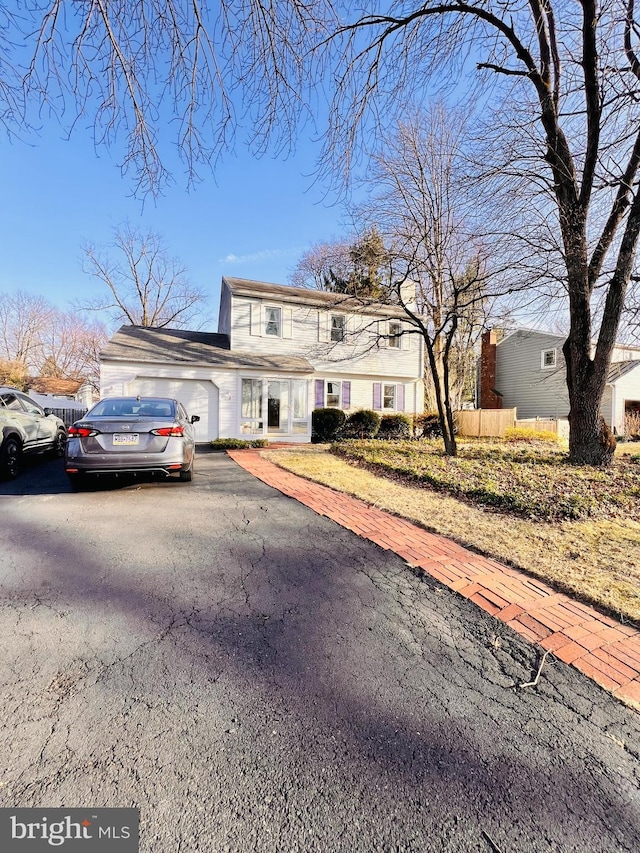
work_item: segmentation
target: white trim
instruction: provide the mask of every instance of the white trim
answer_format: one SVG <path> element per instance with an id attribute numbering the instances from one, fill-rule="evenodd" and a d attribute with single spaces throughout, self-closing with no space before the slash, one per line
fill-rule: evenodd
<path id="1" fill-rule="evenodd" d="M 381 385 L 381 412 L 397 412 L 398 392 L 398 383 L 382 382 Z M 385 406 L 385 390 L 388 386 L 393 388 L 393 406 L 389 407 Z"/>
<path id="2" fill-rule="evenodd" d="M 343 343 L 346 341 L 348 328 L 348 319 L 346 314 L 338 312 L 330 312 L 328 316 L 328 335 L 330 343 Z M 333 317 L 342 319 L 342 337 L 338 340 L 334 339 L 332 335 L 334 329 L 333 326 Z"/>
<path id="3" fill-rule="evenodd" d="M 398 320 L 387 320 L 387 334 L 388 336 L 387 345 L 390 349 L 405 350 L 406 338 L 403 334 L 404 328 L 402 322 Z M 396 325 L 399 329 L 398 334 L 392 337 L 392 333 L 391 329 L 392 325 Z M 397 346 L 393 345 L 392 341 L 397 341 Z"/>
<path id="4" fill-rule="evenodd" d="M 271 304 L 264 304 L 262 314 L 262 327 L 261 331 L 263 337 L 271 338 L 277 338 L 279 339 L 284 337 L 283 332 L 284 314 L 282 306 Z M 278 314 L 278 334 L 267 334 L 267 312 L 275 310 Z"/>
<path id="5" fill-rule="evenodd" d="M 556 369 L 557 365 L 557 348 L 553 347 L 541 351 L 541 369 L 546 370 L 551 370 Z M 550 353 L 553 353 L 553 364 L 545 364 L 545 356 Z"/>
<path id="6" fill-rule="evenodd" d="M 238 387 L 235 417 L 237 437 L 243 439 L 264 438 L 276 441 L 285 439 L 289 441 L 306 443 L 310 440 L 311 428 L 310 380 L 304 378 L 288 375 L 276 375 L 261 373 L 257 375 L 239 372 L 237 376 Z M 288 399 L 287 432 L 270 432 L 268 423 L 269 413 L 268 406 L 270 382 L 288 383 Z M 261 391 L 261 411 L 259 416 L 254 418 L 245 418 L 242 414 L 242 387 L 244 379 L 260 383 Z M 293 385 L 296 381 L 306 386 L 305 405 L 306 415 L 302 418 L 294 418 L 293 391 Z M 251 424 L 261 422 L 263 426 L 254 432 L 243 431 L 243 424 Z M 294 432 L 294 423 L 302 424 L 306 422 L 306 432 Z"/>

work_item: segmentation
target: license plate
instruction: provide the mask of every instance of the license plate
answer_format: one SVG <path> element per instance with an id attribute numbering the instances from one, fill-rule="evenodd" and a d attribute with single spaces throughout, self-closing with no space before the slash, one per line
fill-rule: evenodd
<path id="1" fill-rule="evenodd" d="M 120 433 L 114 433 L 113 436 L 113 445 L 138 445 L 139 441 L 139 434 Z"/>

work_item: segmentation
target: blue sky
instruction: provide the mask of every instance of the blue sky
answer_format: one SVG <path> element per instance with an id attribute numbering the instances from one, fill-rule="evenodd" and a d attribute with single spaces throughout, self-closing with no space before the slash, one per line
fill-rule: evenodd
<path id="1" fill-rule="evenodd" d="M 162 233 L 171 253 L 187 266 L 190 281 L 210 291 L 208 328 L 216 329 L 220 280 L 223 274 L 284 284 L 303 251 L 318 241 L 344 234 L 342 210 L 328 202 L 322 188 L 313 178 L 318 147 L 301 137 L 296 154 L 286 159 L 256 158 L 238 145 L 236 154 L 227 154 L 218 165 L 215 176 L 203 172 L 204 181 L 189 191 L 181 162 L 171 159 L 170 140 L 164 152 L 175 182 L 160 199 L 143 202 L 132 197 L 133 181 L 121 175 L 116 154 L 103 149 L 95 150 L 90 133 L 77 130 L 69 141 L 54 119 L 38 135 L 22 141 L 3 139 L 0 172 L 3 202 L 0 206 L 0 231 L 1 237 L 0 294 L 18 289 L 45 296 L 58 307 L 68 309 L 72 300 L 93 294 L 100 284 L 81 270 L 83 241 L 103 246 L 112 240 L 114 227 L 127 220 L 136 227 Z"/>

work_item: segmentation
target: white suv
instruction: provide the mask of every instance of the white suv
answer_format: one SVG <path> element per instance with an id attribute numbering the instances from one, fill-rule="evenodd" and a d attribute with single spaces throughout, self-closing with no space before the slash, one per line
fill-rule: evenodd
<path id="1" fill-rule="evenodd" d="M 25 394 L 15 389 L 7 387 L 0 387 L 0 477 L 11 479 L 15 478 L 19 471 L 22 456 L 50 452 L 59 457 L 63 457 L 67 438 L 67 432 L 63 421 L 43 408 Z"/>

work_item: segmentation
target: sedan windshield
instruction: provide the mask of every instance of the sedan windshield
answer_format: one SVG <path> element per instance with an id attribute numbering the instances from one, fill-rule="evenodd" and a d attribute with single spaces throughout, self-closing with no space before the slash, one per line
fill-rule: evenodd
<path id="1" fill-rule="evenodd" d="M 106 399 L 99 402 L 85 417 L 89 418 L 98 417 L 147 417 L 175 419 L 175 406 L 172 400 L 164 398 L 119 398 L 117 399 Z"/>

